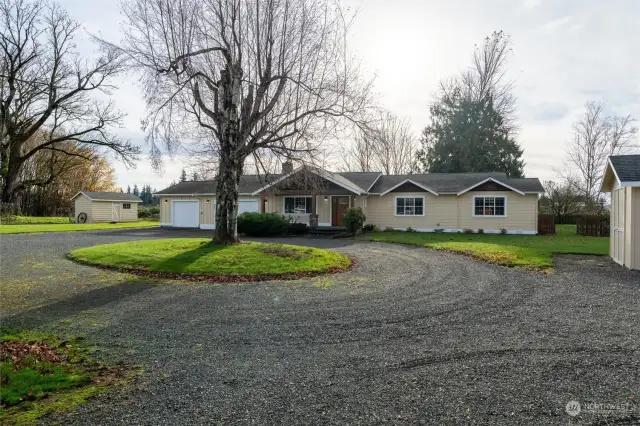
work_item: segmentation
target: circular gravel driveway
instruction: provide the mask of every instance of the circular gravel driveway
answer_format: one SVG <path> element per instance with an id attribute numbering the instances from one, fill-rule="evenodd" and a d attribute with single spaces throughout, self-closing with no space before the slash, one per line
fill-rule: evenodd
<path id="1" fill-rule="evenodd" d="M 359 262 L 350 272 L 296 281 L 228 285 L 145 280 L 74 264 L 62 256 L 72 248 L 109 242 L 203 234 L 156 230 L 131 230 L 123 231 L 4 236 L 1 240 L 3 281 L 1 291 L 28 281 L 29 290 L 12 292 L 2 304 L 4 324 L 30 326 L 85 336 L 104 358 L 139 364 L 145 372 L 127 387 L 96 398 L 72 414 L 45 419 L 45 423 L 118 425 L 299 424 L 497 424 L 512 425 L 587 424 L 638 424 L 640 418 L 640 276 L 603 258 L 564 256 L 557 259 L 556 271 L 549 275 L 498 267 L 453 254 L 405 246 L 335 240 L 296 239 L 288 242 L 333 248 L 357 258 Z M 571 399 L 582 403 L 583 411 L 576 417 L 568 417 L 564 408 Z M 606 412 L 589 403 L 617 405 Z"/>

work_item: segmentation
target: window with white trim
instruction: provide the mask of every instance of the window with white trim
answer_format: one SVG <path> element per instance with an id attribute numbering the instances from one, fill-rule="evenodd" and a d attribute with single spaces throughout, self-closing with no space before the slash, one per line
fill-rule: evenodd
<path id="1" fill-rule="evenodd" d="M 396 197 L 395 202 L 395 210 L 397 216 L 424 216 L 424 197 Z"/>
<path id="2" fill-rule="evenodd" d="M 502 196 L 474 196 L 474 216 L 489 217 L 506 217 L 506 197 Z"/>
<path id="3" fill-rule="evenodd" d="M 312 197 L 284 197 L 284 209 L 285 213 L 290 214 L 312 214 Z"/>
<path id="4" fill-rule="evenodd" d="M 129 203 L 124 203 L 122 206 L 123 209 L 131 209 L 131 204 Z"/>

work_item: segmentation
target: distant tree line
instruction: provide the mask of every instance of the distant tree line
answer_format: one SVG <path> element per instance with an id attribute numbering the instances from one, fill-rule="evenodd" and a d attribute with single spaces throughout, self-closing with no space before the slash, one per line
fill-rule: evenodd
<path id="1" fill-rule="evenodd" d="M 149 185 L 142 185 L 139 190 L 138 184 L 134 184 L 133 188 L 129 185 L 127 188 L 126 192 L 138 196 L 142 201 L 142 205 L 146 206 L 149 205 L 159 205 L 159 197 L 154 197 L 153 194 L 158 191 Z"/>

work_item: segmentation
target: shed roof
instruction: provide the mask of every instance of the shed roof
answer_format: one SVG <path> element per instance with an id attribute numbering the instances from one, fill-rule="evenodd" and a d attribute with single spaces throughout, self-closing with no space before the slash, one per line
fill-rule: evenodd
<path id="1" fill-rule="evenodd" d="M 610 156 L 604 175 L 601 190 L 603 192 L 610 192 L 615 186 L 615 182 L 618 181 L 621 187 L 640 187 L 640 155 L 619 155 L 615 156 Z"/>
<path id="2" fill-rule="evenodd" d="M 610 163 L 615 171 L 616 175 L 621 182 L 640 182 L 640 155 L 619 155 L 610 157 Z"/>
<path id="3" fill-rule="evenodd" d="M 78 195 L 82 194 L 93 201 L 103 201 L 126 202 L 141 203 L 142 201 L 138 196 L 129 193 L 113 192 L 84 191 L 82 191 L 73 196 L 72 200 L 76 198 Z"/>

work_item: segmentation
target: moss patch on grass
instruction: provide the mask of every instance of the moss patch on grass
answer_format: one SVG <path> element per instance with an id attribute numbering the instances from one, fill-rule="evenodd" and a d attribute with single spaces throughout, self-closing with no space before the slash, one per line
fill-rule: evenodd
<path id="1" fill-rule="evenodd" d="M 68 254 L 70 259 L 86 264 L 154 276 L 202 279 L 221 281 L 243 281 L 282 278 L 297 278 L 346 270 L 352 265 L 352 261 L 345 255 L 332 251 L 291 245 L 250 242 L 228 246 L 211 244 L 209 239 L 179 238 L 172 239 L 148 240 L 102 245 L 74 250 Z"/>
<path id="2" fill-rule="evenodd" d="M 134 222 L 104 223 L 87 223 L 83 224 L 69 223 L 63 224 L 59 223 L 49 224 L 4 224 L 0 225 L 0 234 L 40 233 L 53 232 L 71 232 L 76 231 L 99 230 L 135 228 L 140 228 L 155 227 L 159 226 L 159 222 L 155 221 L 138 221 Z"/>
<path id="3" fill-rule="evenodd" d="M 376 232 L 359 236 L 360 240 L 408 244 L 466 254 L 485 261 L 509 267 L 522 267 L 547 272 L 551 271 L 553 254 L 559 253 L 570 254 L 607 255 L 609 251 L 609 238 L 580 236 L 575 234 L 575 226 L 567 225 L 557 226 L 557 234 L 545 236 L 535 235 L 512 235 L 490 234 L 382 232 Z"/>
<path id="4" fill-rule="evenodd" d="M 0 333 L 0 423 L 10 425 L 34 424 L 40 417 L 53 412 L 70 411 L 93 395 L 106 391 L 109 387 L 125 383 L 133 374 L 132 370 L 124 366 L 106 366 L 91 357 L 91 349 L 74 339 L 62 340 L 55 337 L 34 331 L 24 331 L 14 332 L 3 329 Z"/>

